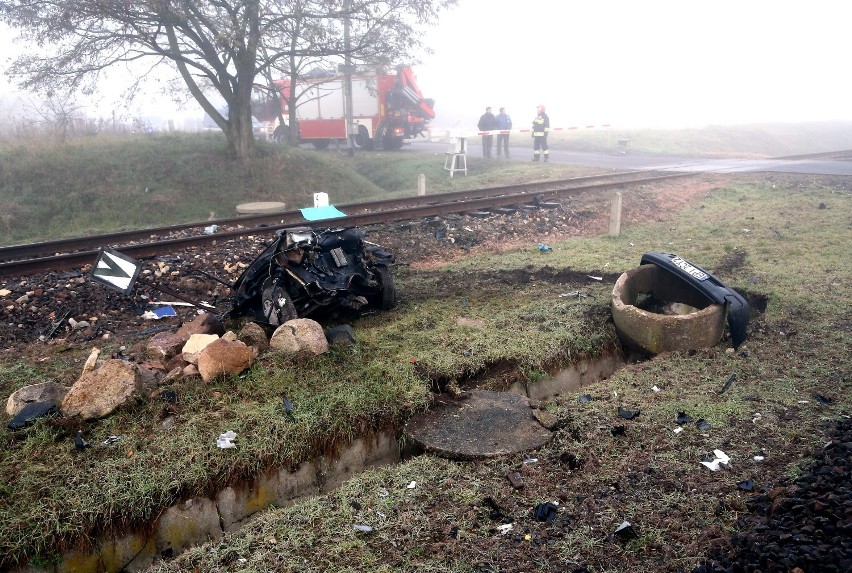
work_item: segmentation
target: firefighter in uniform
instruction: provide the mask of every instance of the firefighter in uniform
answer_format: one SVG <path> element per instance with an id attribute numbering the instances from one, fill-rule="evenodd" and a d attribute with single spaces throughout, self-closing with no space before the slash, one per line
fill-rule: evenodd
<path id="1" fill-rule="evenodd" d="M 547 136 L 550 129 L 550 125 L 549 118 L 545 112 L 545 105 L 539 105 L 537 109 L 537 115 L 532 124 L 532 135 L 534 142 L 534 152 L 533 161 L 539 161 L 542 154 L 546 163 L 549 157 L 549 150 L 547 142 Z"/>

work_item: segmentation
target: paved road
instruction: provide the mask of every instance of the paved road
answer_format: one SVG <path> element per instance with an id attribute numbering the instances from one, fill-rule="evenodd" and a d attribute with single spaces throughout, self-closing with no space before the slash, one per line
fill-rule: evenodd
<path id="1" fill-rule="evenodd" d="M 550 161 L 563 164 L 581 165 L 622 170 L 646 170 L 680 172 L 711 172 L 726 173 L 749 172 L 780 172 L 831 175 L 852 175 L 852 161 L 817 159 L 703 159 L 683 157 L 641 155 L 633 153 L 593 153 L 569 151 L 550 148 Z M 406 149 L 444 153 L 448 147 L 447 143 L 416 140 Z M 530 161 L 532 157 L 531 145 L 529 149 L 517 147 L 509 149 L 513 154 L 511 161 Z M 482 152 L 478 141 L 468 141 L 467 147 L 469 158 L 481 158 Z"/>

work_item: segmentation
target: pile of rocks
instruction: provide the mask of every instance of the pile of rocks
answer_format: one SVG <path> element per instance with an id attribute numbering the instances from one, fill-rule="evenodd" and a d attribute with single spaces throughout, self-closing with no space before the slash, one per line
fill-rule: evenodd
<path id="1" fill-rule="evenodd" d="M 207 382 L 223 376 L 237 375 L 250 367 L 262 352 L 276 352 L 290 355 L 304 353 L 318 355 L 329 351 L 329 340 L 319 323 L 310 319 L 295 319 L 278 326 L 269 338 L 261 325 L 251 322 L 245 324 L 238 334 L 225 330 L 224 324 L 213 314 L 203 313 L 183 325 L 175 332 L 160 332 L 146 342 L 143 360 L 138 362 L 117 358 L 99 361 L 99 349 L 93 349 L 84 365 L 82 374 L 70 388 L 53 382 L 30 385 L 17 390 L 7 399 L 6 412 L 13 418 L 9 425 L 12 430 L 26 425 L 38 417 L 55 413 L 87 420 L 106 417 L 125 404 L 157 395 L 158 388 L 178 380 L 195 377 Z"/>

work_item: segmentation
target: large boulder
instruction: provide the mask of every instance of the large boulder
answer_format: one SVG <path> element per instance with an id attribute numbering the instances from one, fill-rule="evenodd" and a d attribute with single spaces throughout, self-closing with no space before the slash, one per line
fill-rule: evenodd
<path id="1" fill-rule="evenodd" d="M 287 321 L 277 328 L 270 339 L 270 349 L 277 352 L 288 354 L 295 354 L 305 351 L 317 355 L 328 352 L 329 345 L 322 327 L 317 321 L 301 318 Z"/>
<path id="2" fill-rule="evenodd" d="M 123 405 L 144 397 L 147 392 L 146 384 L 148 380 L 142 373 L 137 365 L 123 360 L 109 359 L 93 370 L 86 372 L 77 380 L 64 397 L 61 407 L 62 413 L 68 417 L 78 416 L 86 420 L 101 418 L 109 415 Z"/>
<path id="3" fill-rule="evenodd" d="M 199 356 L 197 364 L 198 370 L 203 380 L 207 383 L 219 376 L 237 375 L 252 365 L 254 357 L 252 350 L 247 345 L 240 341 L 231 341 L 223 338 L 215 341 L 206 346 Z"/>
<path id="4" fill-rule="evenodd" d="M 11 394 L 7 400 L 6 409 L 6 413 L 10 416 L 14 416 L 21 412 L 27 405 L 39 402 L 52 402 L 58 405 L 62 403 L 63 399 L 68 392 L 70 388 L 54 382 L 44 382 L 23 387 Z"/>

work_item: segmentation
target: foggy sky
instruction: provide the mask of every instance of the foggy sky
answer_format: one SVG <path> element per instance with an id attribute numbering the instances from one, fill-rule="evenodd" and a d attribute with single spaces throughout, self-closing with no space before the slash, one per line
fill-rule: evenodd
<path id="1" fill-rule="evenodd" d="M 530 0 L 500 3 L 489 0 L 460 0 L 460 7 L 444 16 L 427 40 L 436 52 L 415 69 L 423 94 L 436 100 L 436 126 L 474 125 L 486 106 L 506 106 L 516 123 L 531 123 L 537 104 L 546 104 L 552 123 L 566 126 L 608 123 L 628 127 L 699 127 L 710 124 L 852 119 L 852 74 L 848 73 L 849 31 L 852 13 L 851 3 L 820 0 L 806 2 L 752 0 L 701 2 L 683 0 Z"/>
<path id="2" fill-rule="evenodd" d="M 432 126 L 472 128 L 486 107 L 506 106 L 517 127 L 528 127 L 538 104 L 546 104 L 553 125 L 564 127 L 607 124 L 623 127 L 681 127 L 777 121 L 852 120 L 852 74 L 848 73 L 849 26 L 852 21 L 852 3 L 833 0 L 814 0 L 807 2 L 752 0 L 701 2 L 683 0 L 531 0 L 499 2 L 492 0 L 460 0 L 458 8 L 444 13 L 438 25 L 427 32 L 426 42 L 436 52 L 413 67 L 424 96 L 435 99 L 437 116 Z M 148 95 L 130 106 L 131 114 L 179 114 L 167 98 Z M 5 70 L 7 57 L 14 51 L 8 33 L 0 29 L 0 69 Z M 0 80 L 0 108 L 8 108 L 12 89 L 4 75 Z M 182 113 L 204 115 L 196 105 Z"/>

